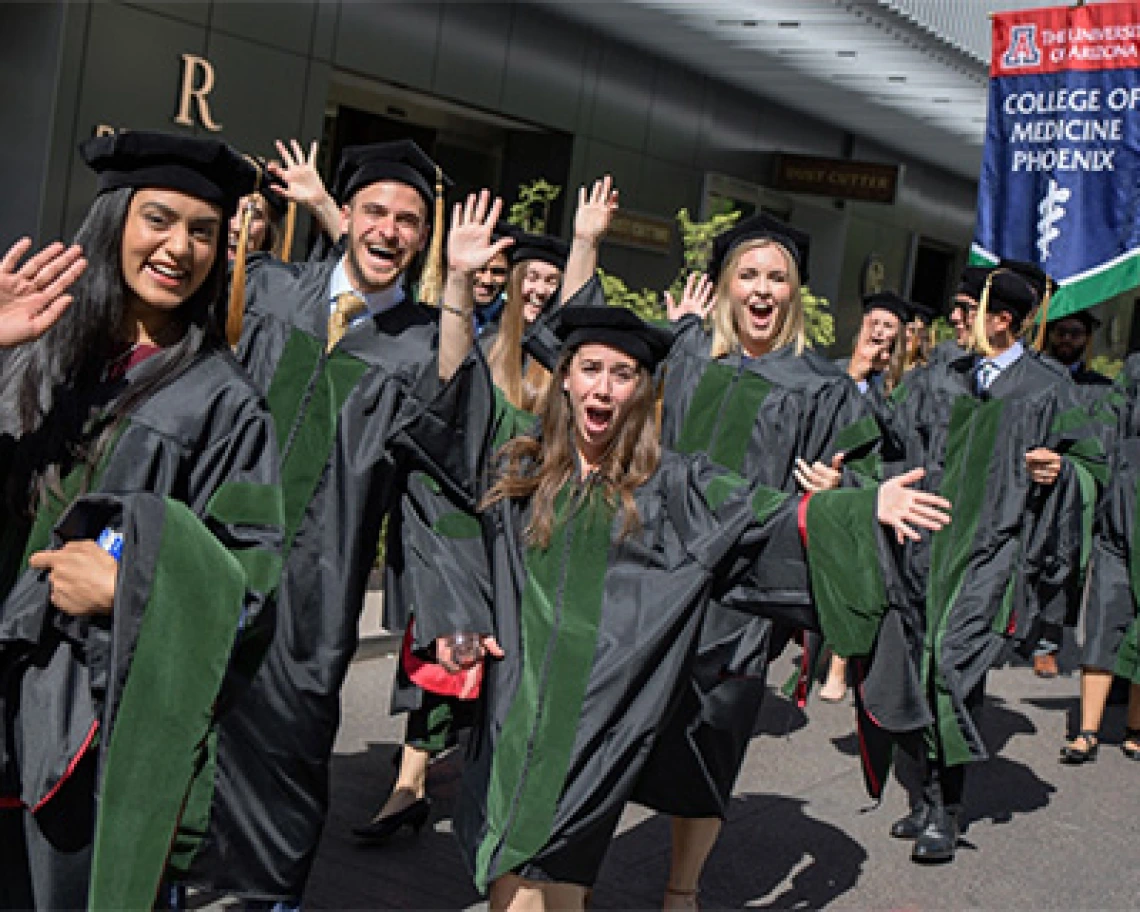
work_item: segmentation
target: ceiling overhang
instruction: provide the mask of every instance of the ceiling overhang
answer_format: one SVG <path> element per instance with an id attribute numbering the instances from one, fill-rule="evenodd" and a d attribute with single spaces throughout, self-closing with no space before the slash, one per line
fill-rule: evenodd
<path id="1" fill-rule="evenodd" d="M 903 154 L 976 182 L 979 173 L 985 129 L 989 47 L 989 11 L 1019 7 L 1058 5 L 1054 0 L 759 0 L 612 0 L 608 2 L 543 1 L 567 15 L 602 31 L 762 97 L 771 99 Z"/>

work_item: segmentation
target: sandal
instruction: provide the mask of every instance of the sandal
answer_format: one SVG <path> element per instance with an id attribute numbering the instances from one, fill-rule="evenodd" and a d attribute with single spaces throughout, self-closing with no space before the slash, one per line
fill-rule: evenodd
<path id="1" fill-rule="evenodd" d="M 681 901 L 681 905 L 674 905 L 668 907 L 670 908 L 680 908 L 695 909 L 699 910 L 699 889 L 681 890 L 666 886 L 665 891 L 666 898 L 671 897 Z"/>
<path id="2" fill-rule="evenodd" d="M 1099 744 L 1097 732 L 1092 730 L 1081 730 L 1071 743 L 1064 745 L 1060 752 L 1060 763 L 1068 765 L 1078 765 L 1094 761 L 1098 752 Z M 1076 741 L 1083 741 L 1085 745 L 1083 749 L 1076 746 Z"/>
<path id="3" fill-rule="evenodd" d="M 1121 746 L 1122 751 L 1127 758 L 1131 760 L 1140 760 L 1140 728 L 1134 728 L 1126 727 L 1123 740 Z"/>

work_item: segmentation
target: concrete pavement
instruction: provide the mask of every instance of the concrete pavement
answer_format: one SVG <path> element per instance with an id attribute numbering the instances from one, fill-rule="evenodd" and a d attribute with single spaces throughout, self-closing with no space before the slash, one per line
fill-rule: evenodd
<path id="1" fill-rule="evenodd" d="M 1083 767 L 1060 766 L 1056 755 L 1067 729 L 1075 724 L 1078 681 L 1075 672 L 1045 682 L 1023 665 L 994 670 L 982 728 L 1001 755 L 971 773 L 967 798 L 968 830 L 953 866 L 919 867 L 909 861 L 909 845 L 886 836 L 890 823 L 907 809 L 905 791 L 894 781 L 876 810 L 863 791 L 850 705 L 809 704 L 810 720 L 778 695 L 768 699 L 726 826 L 706 870 L 701 897 L 704 909 L 1127 909 L 1140 907 L 1140 866 L 1136 862 L 1140 830 L 1140 764 L 1126 760 L 1118 749 L 1124 720 L 1121 707 L 1110 707 L 1099 760 Z M 388 703 L 393 661 L 384 639 L 367 642 L 350 672 L 344 699 L 344 717 L 333 762 L 332 811 L 305 901 L 307 909 L 461 909 L 481 907 L 450 835 L 450 815 L 458 787 L 462 758 L 457 752 L 433 765 L 428 786 L 435 801 L 431 824 L 415 839 L 406 830 L 382 848 L 357 846 L 348 828 L 369 818 L 387 793 L 402 732 L 402 718 L 389 718 Z M 659 909 L 668 856 L 668 821 L 633 806 L 627 810 L 594 894 L 594 909 Z M 1063 665 L 1074 665 L 1071 647 Z M 772 675 L 782 681 L 784 663 Z"/>

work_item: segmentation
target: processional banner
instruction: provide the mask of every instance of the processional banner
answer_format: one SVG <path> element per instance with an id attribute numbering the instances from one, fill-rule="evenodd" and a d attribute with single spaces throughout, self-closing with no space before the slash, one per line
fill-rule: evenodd
<path id="1" fill-rule="evenodd" d="M 994 21 L 986 139 L 977 206 L 977 224 L 970 262 L 988 265 L 1003 257 L 1034 262 L 1059 283 L 1049 309 L 1050 319 L 1089 307 L 1140 284 L 1140 2 L 1117 2 L 996 13 Z"/>

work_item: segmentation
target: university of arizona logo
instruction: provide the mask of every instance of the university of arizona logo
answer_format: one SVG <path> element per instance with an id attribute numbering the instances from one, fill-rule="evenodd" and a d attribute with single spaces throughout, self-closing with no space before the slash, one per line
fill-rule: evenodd
<path id="1" fill-rule="evenodd" d="M 1002 58 L 1002 65 L 1006 68 L 1023 68 L 1037 66 L 1041 61 L 1041 55 L 1036 43 L 1036 24 L 1012 26 L 1010 37 L 1010 45 Z"/>

